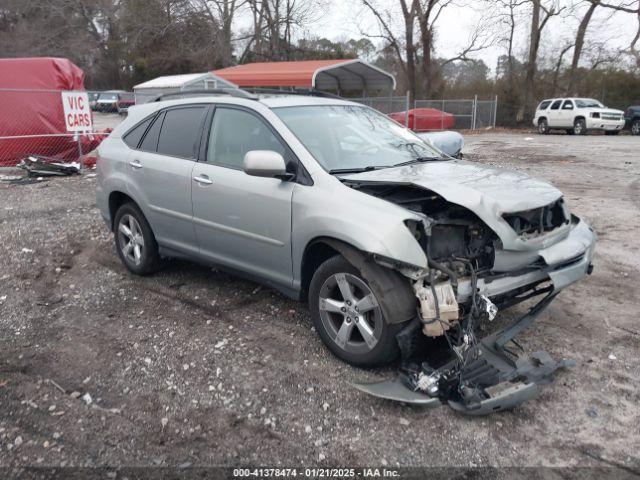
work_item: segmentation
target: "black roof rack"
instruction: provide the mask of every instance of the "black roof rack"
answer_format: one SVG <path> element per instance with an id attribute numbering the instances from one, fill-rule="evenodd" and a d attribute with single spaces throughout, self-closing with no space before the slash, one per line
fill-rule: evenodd
<path id="1" fill-rule="evenodd" d="M 312 96 L 329 98 L 342 99 L 340 96 L 330 93 L 313 89 L 299 90 L 286 90 L 267 88 L 254 87 L 250 87 L 243 90 L 256 94 L 262 94 L 285 95 L 293 95 Z"/>
<path id="2" fill-rule="evenodd" d="M 203 89 L 185 90 L 158 95 L 153 101 L 161 101 L 173 98 L 179 98 L 193 96 L 228 95 L 235 97 L 256 100 L 259 98 L 244 90 L 236 88 L 224 88 L 222 89 Z"/>

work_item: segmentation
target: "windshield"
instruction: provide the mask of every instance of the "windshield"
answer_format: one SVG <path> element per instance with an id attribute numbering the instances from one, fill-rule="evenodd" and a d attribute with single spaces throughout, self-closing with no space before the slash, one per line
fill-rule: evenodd
<path id="1" fill-rule="evenodd" d="M 600 108 L 604 108 L 602 104 L 598 101 L 594 99 L 576 99 L 575 102 L 577 107 L 580 108 L 593 108 L 591 107 Z"/>
<path id="2" fill-rule="evenodd" d="M 275 112 L 321 165 L 328 171 L 351 170 L 359 170 L 389 167 L 404 163 L 429 159 L 448 159 L 441 152 L 430 146 L 418 137 L 384 115 L 368 107 L 348 105 L 324 105 L 320 106 L 302 106 L 273 108 Z"/>

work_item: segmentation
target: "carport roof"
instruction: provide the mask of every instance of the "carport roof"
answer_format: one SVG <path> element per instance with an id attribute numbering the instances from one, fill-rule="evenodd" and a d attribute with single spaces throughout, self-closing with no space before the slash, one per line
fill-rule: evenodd
<path id="1" fill-rule="evenodd" d="M 395 79 L 393 75 L 377 67 L 358 59 L 334 59 L 328 60 L 294 61 L 276 62 L 261 62 L 245 64 L 214 71 L 213 73 L 241 87 L 294 87 L 305 88 L 347 90 L 390 89 L 395 88 Z"/>
<path id="2" fill-rule="evenodd" d="M 231 84 L 224 79 L 222 79 L 210 72 L 203 73 L 199 73 L 161 76 L 137 85 L 132 88 L 135 90 L 153 89 L 164 88 L 182 88 L 194 83 L 202 81 L 218 81 L 225 84 L 230 87 L 235 87 L 235 85 Z"/>

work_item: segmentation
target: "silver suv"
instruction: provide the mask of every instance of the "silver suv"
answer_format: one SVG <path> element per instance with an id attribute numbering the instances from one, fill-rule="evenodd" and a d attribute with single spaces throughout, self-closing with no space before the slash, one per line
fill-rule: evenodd
<path id="1" fill-rule="evenodd" d="M 297 95 L 264 95 L 257 97 L 238 91 L 232 95 L 214 94 L 159 101 L 129 108 L 129 115 L 98 148 L 99 184 L 97 202 L 107 225 L 114 232 L 118 256 L 132 273 L 143 275 L 157 271 L 163 258 L 179 257 L 226 268 L 270 285 L 291 297 L 308 301 L 314 326 L 328 349 L 347 362 L 358 366 L 386 364 L 410 350 L 402 335 L 445 337 L 458 356 L 472 349 L 478 324 L 492 320 L 496 311 L 541 294 L 543 308 L 559 291 L 590 272 L 595 240 L 592 228 L 569 212 L 560 192 L 547 182 L 513 172 L 448 157 L 397 123 L 372 108 L 340 99 Z"/>

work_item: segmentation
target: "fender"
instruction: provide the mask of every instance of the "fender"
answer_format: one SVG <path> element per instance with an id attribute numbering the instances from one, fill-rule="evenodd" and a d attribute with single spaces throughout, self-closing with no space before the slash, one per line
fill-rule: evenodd
<path id="1" fill-rule="evenodd" d="M 346 243 L 332 238 L 324 238 L 316 240 L 325 243 L 337 251 L 350 263 L 360 271 L 371 287 L 377 298 L 381 300 L 380 304 L 385 320 L 392 324 L 403 323 L 415 317 L 417 306 L 417 300 L 411 288 L 409 279 L 395 271 L 384 267 L 375 262 L 372 254 L 366 254 Z"/>

